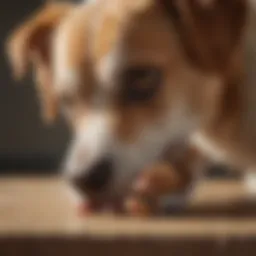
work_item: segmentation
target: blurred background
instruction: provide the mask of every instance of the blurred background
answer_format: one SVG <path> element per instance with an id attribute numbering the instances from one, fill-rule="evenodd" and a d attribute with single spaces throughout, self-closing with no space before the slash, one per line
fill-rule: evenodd
<path id="1" fill-rule="evenodd" d="M 0 59 L 0 79 L 1 83 L 0 98 L 0 173 L 21 172 L 28 172 L 31 170 L 38 170 L 38 172 L 52 172 L 57 169 L 67 145 L 69 139 L 69 135 L 65 125 L 60 119 L 50 126 L 46 126 L 43 122 L 40 115 L 40 110 L 35 89 L 32 80 L 29 76 L 23 81 L 18 83 L 12 79 L 10 70 L 4 54 L 4 47 L 5 41 L 9 33 L 13 29 L 33 11 L 42 4 L 43 0 L 28 0 L 18 1 L 10 0 L 5 2 L 1 12 L 0 37 L 2 49 L 1 50 L 2 57 Z"/>

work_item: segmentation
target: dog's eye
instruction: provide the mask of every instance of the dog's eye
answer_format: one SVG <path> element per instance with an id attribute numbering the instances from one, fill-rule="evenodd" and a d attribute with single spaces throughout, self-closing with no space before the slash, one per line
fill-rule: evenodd
<path id="1" fill-rule="evenodd" d="M 126 70 L 122 76 L 122 98 L 126 103 L 131 102 L 139 102 L 143 101 L 144 102 L 152 99 L 157 92 L 160 85 L 162 81 L 162 73 L 160 69 L 152 67 L 137 67 L 135 68 L 130 68 Z"/>

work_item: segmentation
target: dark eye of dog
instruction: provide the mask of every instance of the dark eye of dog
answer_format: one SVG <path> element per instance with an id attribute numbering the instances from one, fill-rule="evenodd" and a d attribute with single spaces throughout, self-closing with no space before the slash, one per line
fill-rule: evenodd
<path id="1" fill-rule="evenodd" d="M 122 95 L 122 99 L 125 103 L 134 102 L 144 102 L 152 99 L 157 92 L 160 85 L 162 81 L 162 73 L 160 69 L 152 67 L 133 67 L 128 69 L 123 73 L 122 78 L 122 87 L 121 91 Z"/>

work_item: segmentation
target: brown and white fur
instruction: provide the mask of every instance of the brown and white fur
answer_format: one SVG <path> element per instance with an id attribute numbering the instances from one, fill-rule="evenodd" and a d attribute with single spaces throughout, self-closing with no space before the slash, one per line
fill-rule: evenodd
<path id="1" fill-rule="evenodd" d="M 154 190 L 155 196 L 162 196 L 189 184 L 193 175 L 192 170 L 196 162 L 195 151 L 215 160 L 233 164 L 243 169 L 254 168 L 256 148 L 254 106 L 254 86 L 253 65 L 246 66 L 245 53 L 247 49 L 253 51 L 255 47 L 247 46 L 246 34 L 251 35 L 247 30 L 250 26 L 248 2 L 244 0 L 221 1 L 217 0 L 206 1 L 202 0 L 97 0 L 77 5 L 71 5 L 59 3 L 47 5 L 25 23 L 8 40 L 8 53 L 16 74 L 24 75 L 28 63 L 32 62 L 42 98 L 43 110 L 47 119 L 53 119 L 58 111 L 64 115 L 71 128 L 74 135 L 64 168 L 66 177 L 79 183 L 94 171 L 93 167 L 106 158 L 111 159 L 111 175 L 106 186 L 100 191 L 83 188 L 90 201 L 104 202 L 121 200 L 131 192 L 131 184 L 141 174 L 153 173 L 147 181 L 153 177 L 151 186 L 163 174 Z M 186 151 L 181 158 L 176 157 L 177 145 L 185 145 Z"/>

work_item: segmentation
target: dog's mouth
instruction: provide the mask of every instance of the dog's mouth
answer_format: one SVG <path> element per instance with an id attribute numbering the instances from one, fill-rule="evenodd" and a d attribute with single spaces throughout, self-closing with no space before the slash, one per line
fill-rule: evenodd
<path id="1" fill-rule="evenodd" d="M 88 170 L 79 176 L 75 178 L 71 178 L 69 181 L 74 188 L 81 196 L 85 198 L 82 202 L 79 207 L 79 212 L 85 213 L 96 212 L 101 212 L 107 210 L 118 212 L 122 211 L 122 202 L 128 193 L 132 191 L 132 186 L 142 171 L 143 173 L 144 168 L 150 167 L 150 163 L 145 163 L 144 162 L 145 166 L 141 166 L 136 170 L 132 170 L 133 162 L 127 164 L 131 166 L 131 169 L 126 171 L 131 172 L 127 174 L 125 181 L 122 177 L 122 185 L 116 187 L 116 179 L 119 174 L 118 170 L 114 170 L 116 169 L 113 163 L 114 159 L 110 157 L 101 160 L 96 163 Z M 176 159 L 182 154 L 184 147 L 184 143 L 178 142 L 180 143 L 170 144 L 161 151 L 156 159 L 153 160 L 156 162 L 171 158 Z"/>

